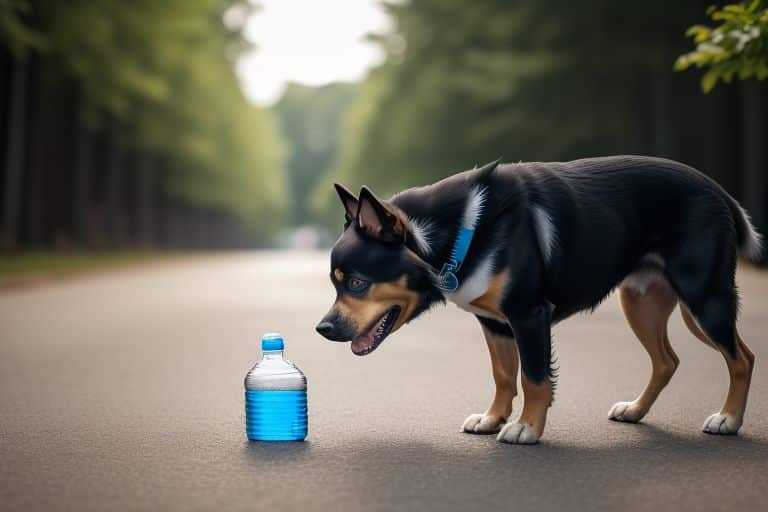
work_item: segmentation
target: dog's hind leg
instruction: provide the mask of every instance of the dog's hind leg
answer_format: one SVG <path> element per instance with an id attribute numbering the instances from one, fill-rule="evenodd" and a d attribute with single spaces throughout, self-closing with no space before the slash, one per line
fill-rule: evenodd
<path id="1" fill-rule="evenodd" d="M 519 363 L 516 345 L 510 329 L 506 325 L 491 320 L 478 317 L 481 323 L 490 356 L 494 381 L 496 389 L 493 401 L 485 413 L 479 414 L 471 414 L 464 422 L 461 428 L 462 432 L 482 434 L 489 434 L 498 432 L 512 412 L 512 402 L 517 393 L 517 379 Z"/>
<path id="2" fill-rule="evenodd" d="M 641 291 L 623 287 L 619 289 L 620 301 L 629 325 L 650 356 L 652 367 L 651 376 L 645 388 L 638 398 L 631 402 L 618 402 L 609 411 L 609 419 L 626 422 L 637 422 L 645 416 L 678 367 L 680 361 L 670 346 L 667 330 L 668 320 L 677 303 L 677 297 L 674 291 L 662 277 L 651 281 L 646 290 Z"/>
<path id="3" fill-rule="evenodd" d="M 715 348 L 723 355 L 729 372 L 730 382 L 727 398 L 719 413 L 713 414 L 706 419 L 703 428 L 705 432 L 713 434 L 736 434 L 742 425 L 755 357 L 738 335 L 736 327 L 738 308 L 738 298 L 735 282 L 736 254 L 733 242 L 727 233 L 720 237 L 708 236 L 681 243 L 681 249 L 668 260 L 667 274 L 685 308 L 681 308 L 686 325 L 698 339 Z"/>
<path id="4" fill-rule="evenodd" d="M 704 432 L 714 434 L 736 434 L 741 426 L 746 406 L 752 371 L 754 366 L 755 357 L 736 331 L 735 336 L 735 354 L 732 354 L 715 343 L 706 335 L 690 311 L 686 306 L 681 305 L 681 313 L 685 323 L 694 336 L 705 344 L 721 352 L 725 360 L 729 373 L 730 381 L 729 390 L 724 404 L 719 413 L 713 414 L 706 419 L 703 428 Z"/>

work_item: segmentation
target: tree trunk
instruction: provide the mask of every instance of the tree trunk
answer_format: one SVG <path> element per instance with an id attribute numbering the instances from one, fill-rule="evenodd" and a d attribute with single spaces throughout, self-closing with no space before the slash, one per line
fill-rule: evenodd
<path id="1" fill-rule="evenodd" d="M 137 170 L 136 189 L 138 240 L 140 246 L 145 248 L 153 246 L 155 241 L 156 220 L 155 215 L 156 200 L 155 195 L 156 188 L 155 181 L 156 177 L 155 172 L 155 160 L 153 155 L 148 152 L 143 152 L 139 158 L 139 164 Z"/>
<path id="2" fill-rule="evenodd" d="M 169 247 L 169 222 L 170 216 L 169 199 L 166 197 L 165 188 L 166 179 L 168 171 L 168 160 L 163 156 L 157 156 L 154 169 L 153 194 L 153 210 L 155 237 L 155 245 L 160 248 L 164 249 Z"/>
<path id="3" fill-rule="evenodd" d="M 106 187 L 107 205 L 107 227 L 108 237 L 111 242 L 112 248 L 116 248 L 124 245 L 125 239 L 125 232 L 123 190 L 123 167 L 122 163 L 123 155 L 123 151 L 120 145 L 117 134 L 118 130 L 115 126 L 110 126 L 109 130 L 110 146 L 108 159 Z"/>
<path id="4" fill-rule="evenodd" d="M 30 98 L 28 119 L 30 126 L 26 148 L 28 159 L 24 166 L 26 173 L 23 197 L 25 214 L 21 243 L 28 247 L 35 248 L 45 247 L 45 239 L 47 167 L 49 159 L 51 138 L 49 125 L 52 115 L 48 113 L 52 107 L 52 89 L 48 79 L 51 72 L 48 61 L 35 54 L 29 61 L 29 90 Z"/>
<path id="5" fill-rule="evenodd" d="M 75 169 L 75 180 L 73 188 L 74 232 L 77 241 L 87 247 L 93 243 L 90 222 L 91 192 L 91 177 L 93 166 L 93 135 L 82 119 L 77 120 L 77 145 Z"/>
<path id="6" fill-rule="evenodd" d="M 741 104 L 743 172 L 742 187 L 742 204 L 750 214 L 755 225 L 761 233 L 766 233 L 768 228 L 768 181 L 765 176 L 768 171 L 768 162 L 766 146 L 766 118 L 768 114 L 765 101 L 766 85 L 753 79 L 741 83 L 742 100 Z"/>
<path id="7" fill-rule="evenodd" d="M 651 142 L 652 152 L 653 156 L 672 158 L 674 150 L 672 138 L 671 91 L 671 80 L 670 73 L 664 68 L 653 76 L 651 89 L 652 103 L 651 107 L 652 117 L 652 127 Z"/>
<path id="8" fill-rule="evenodd" d="M 2 233 L 0 237 L 0 245 L 13 248 L 18 245 L 20 228 L 23 162 L 26 131 L 28 78 L 29 70 L 26 55 L 13 60 L 8 119 L 7 118 L 8 134 L 6 160 L 6 168 L 3 204 L 4 204 Z"/>

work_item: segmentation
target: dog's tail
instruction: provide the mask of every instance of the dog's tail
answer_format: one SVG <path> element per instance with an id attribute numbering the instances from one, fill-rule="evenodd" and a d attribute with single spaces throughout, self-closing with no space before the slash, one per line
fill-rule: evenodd
<path id="1" fill-rule="evenodd" d="M 740 255 L 750 262 L 756 263 L 761 261 L 764 249 L 764 241 L 763 237 L 755 228 L 747 211 L 734 199 L 730 196 L 728 196 L 731 212 L 733 216 L 737 233 L 737 241 Z"/>

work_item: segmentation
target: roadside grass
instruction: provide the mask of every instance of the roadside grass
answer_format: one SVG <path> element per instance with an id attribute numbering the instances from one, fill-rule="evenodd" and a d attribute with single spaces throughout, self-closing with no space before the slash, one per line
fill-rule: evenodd
<path id="1" fill-rule="evenodd" d="M 30 278 L 54 277 L 98 270 L 103 270 L 152 261 L 160 261 L 176 258 L 189 253 L 169 251 L 33 251 L 8 254 L 0 254 L 0 281 Z"/>

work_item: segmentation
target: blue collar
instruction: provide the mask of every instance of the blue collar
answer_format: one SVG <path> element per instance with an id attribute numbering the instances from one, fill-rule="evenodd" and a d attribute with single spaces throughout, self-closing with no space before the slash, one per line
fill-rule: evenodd
<path id="1" fill-rule="evenodd" d="M 468 252 L 475 232 L 475 228 L 460 227 L 456 240 L 455 239 L 449 260 L 443 266 L 437 277 L 436 286 L 443 291 L 452 292 L 458 289 L 459 283 L 456 273 L 461 267 L 465 259 Z"/>

